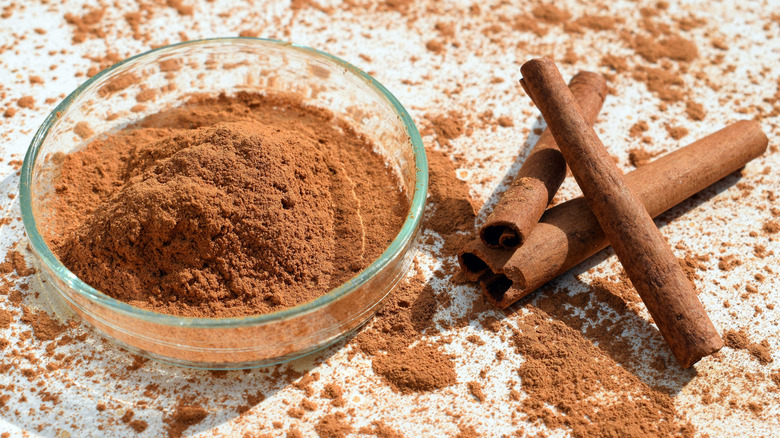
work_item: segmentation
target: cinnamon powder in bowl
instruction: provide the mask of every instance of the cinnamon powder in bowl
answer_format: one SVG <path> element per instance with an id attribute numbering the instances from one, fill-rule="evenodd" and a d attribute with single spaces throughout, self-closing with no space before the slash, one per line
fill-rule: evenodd
<path id="1" fill-rule="evenodd" d="M 59 105 L 36 135 L 25 160 L 20 190 L 23 218 L 45 284 L 75 312 L 110 337 L 140 354 L 182 365 L 226 369 L 271 364 L 295 358 L 331 344 L 366 322 L 409 266 L 427 191 L 427 166 L 419 134 L 403 108 L 380 84 L 345 62 L 314 50 L 269 40 L 242 38 L 197 41 L 161 48 L 122 62 L 91 79 Z"/>

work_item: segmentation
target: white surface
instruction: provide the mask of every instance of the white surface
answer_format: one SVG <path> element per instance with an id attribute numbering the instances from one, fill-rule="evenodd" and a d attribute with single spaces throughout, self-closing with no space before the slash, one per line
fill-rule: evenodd
<path id="1" fill-rule="evenodd" d="M 466 1 L 443 7 L 439 17 L 416 1 L 414 21 L 372 7 L 336 12 L 332 18 L 314 8 L 291 13 L 286 2 L 253 2 L 239 6 L 226 1 L 197 2 L 195 17 L 179 17 L 173 9 L 161 8 L 143 28 L 152 34 L 148 44 L 131 39 L 122 13 L 137 10 L 133 4 L 108 11 L 102 20 L 118 29 L 105 40 L 94 39 L 71 45 L 71 28 L 61 19 L 64 11 L 79 12 L 81 1 L 60 5 L 26 4 L 0 23 L 0 43 L 12 45 L 0 57 L 0 108 L 15 107 L 16 99 L 31 94 L 38 104 L 34 110 L 22 109 L 11 119 L 0 118 L 2 153 L 0 192 L 4 215 L 19 216 L 18 201 L 7 196 L 18 191 L 18 177 L 8 161 L 21 158 L 36 128 L 55 104 L 44 104 L 45 98 L 61 99 L 86 78 L 73 76 L 93 65 L 84 55 L 103 56 L 109 49 L 127 57 L 159 44 L 178 41 L 181 30 L 191 39 L 235 35 L 241 30 L 254 29 L 262 36 L 294 41 L 335 54 L 370 72 L 398 97 L 421 127 L 426 125 L 425 116 L 456 109 L 473 121 L 485 109 L 514 118 L 515 128 L 476 128 L 472 135 L 454 139 L 450 155 L 463 154 L 459 164 L 476 200 L 494 202 L 493 192 L 513 165 L 519 146 L 536 139 L 528 130 L 538 124 L 538 114 L 516 84 L 521 63 L 534 56 L 564 53 L 570 46 L 581 57 L 577 65 L 561 65 L 565 77 L 583 69 L 610 72 L 598 64 L 604 52 L 628 56 L 631 65 L 647 65 L 612 32 L 591 32 L 573 38 L 554 25 L 543 39 L 528 33 L 502 32 L 500 44 L 479 31 L 501 14 L 512 16 L 531 10 L 529 5 L 482 4 L 483 16 L 469 19 Z M 698 376 L 674 396 L 678 411 L 696 425 L 698 433 L 713 436 L 780 436 L 780 392 L 765 376 L 780 369 L 780 282 L 774 273 L 780 268 L 780 234 L 770 238 L 759 232 L 776 204 L 766 193 L 780 189 L 780 160 L 775 150 L 747 166 L 744 177 L 716 185 L 704 203 L 686 202 L 663 231 L 673 246 L 681 241 L 700 254 L 711 254 L 710 268 L 697 283 L 705 307 L 719 329 L 745 328 L 753 341 L 768 339 L 774 362 L 763 367 L 746 352 L 724 348 L 721 364 L 707 358 L 697 365 Z M 148 362 L 136 372 L 124 371 L 133 358 L 91 334 L 85 343 L 56 349 L 73 358 L 73 367 L 55 372 L 44 384 L 50 392 L 62 392 L 58 405 L 39 402 L 37 382 L 30 382 L 17 370 L 46 364 L 41 343 L 14 339 L 3 355 L 18 342 L 31 347 L 33 354 L 0 377 L 0 385 L 15 385 L 9 410 L 0 410 L 0 431 L 37 436 L 132 436 L 133 432 L 117 419 L 129 408 L 150 425 L 140 437 L 163 434 L 162 418 L 178 397 L 189 395 L 208 405 L 209 417 L 186 433 L 233 436 L 265 432 L 282 437 L 292 425 L 309 435 L 321 412 L 307 413 L 302 422 L 287 417 L 289 406 L 298 406 L 305 394 L 274 375 L 289 366 L 247 372 L 229 372 L 216 380 L 206 372 L 186 370 Z M 684 77 L 694 100 L 705 104 L 707 116 L 701 123 L 688 120 L 680 103 L 659 110 L 660 101 L 626 73 L 616 76 L 596 128 L 605 144 L 627 170 L 628 128 L 639 119 L 650 122 L 651 151 L 669 151 L 742 118 L 754 118 L 758 107 L 769 113 L 773 104 L 763 101 L 779 92 L 780 21 L 770 15 L 780 13 L 777 2 L 690 2 L 685 6 L 672 5 L 668 11 L 675 16 L 692 14 L 708 22 L 684 35 L 696 41 L 701 54 Z M 495 365 L 495 352 L 512 348 L 474 322 L 469 327 L 453 330 L 450 351 L 455 353 L 459 384 L 433 393 L 405 396 L 393 392 L 372 372 L 369 360 L 359 354 L 348 361 L 347 349 L 336 347 L 317 358 L 296 361 L 288 367 L 296 371 L 315 370 L 321 377 L 315 388 L 333 380 L 341 383 L 355 430 L 379 419 L 410 436 L 455 435 L 459 424 L 470 424 L 488 437 L 514 433 L 510 404 L 502 402 L 522 358 L 512 355 Z M 470 308 L 477 288 L 431 279 L 433 287 L 454 297 L 454 306 L 439 313 L 436 318 L 457 318 Z M 440 56 L 425 49 L 426 42 L 439 36 L 433 29 L 437 21 L 457 22 L 459 46 Z M 712 385 L 714 394 L 728 387 L 741 406 L 732 407 L 725 403 L 702 404 L 696 389 Z M 605 272 L 595 273 L 590 262 L 574 270 L 584 282 L 614 273 L 618 263 L 612 255 L 599 264 Z M 20 221 L 0 227 L 1 260 L 8 247 L 24 239 Z M 465 387 L 487 366 L 491 376 L 484 384 L 489 400 L 479 405 Z M 639 18 L 637 5 L 630 2 L 609 3 L 609 14 L 625 17 L 628 26 Z M 727 273 L 717 269 L 718 255 L 739 254 L 746 262 Z M 267 398 L 242 417 L 234 409 L 259 389 Z M 773 147 L 780 139 L 780 118 L 774 116 L 761 121 Z M 679 142 L 671 139 L 663 126 L 670 123 L 688 128 L 690 133 Z M 49 308 L 45 297 L 34 298 L 34 284 L 23 302 L 29 307 Z M 769 408 L 754 416 L 742 407 L 750 401 L 768 401 Z M 427 273 L 440 262 L 425 250 L 417 259 Z M 604 6 L 571 5 L 572 14 L 603 13 Z M 575 292 L 583 286 L 569 272 L 557 283 Z M 724 86 L 714 91 L 693 75 L 702 71 Z M 708 42 L 714 35 L 723 36 L 731 48 L 722 53 Z M 152 382 L 166 393 L 152 399 L 144 396 L 144 387 Z M 480 348 L 461 340 L 476 332 L 489 343 Z M 756 243 L 775 253 L 762 259 L 752 256 Z M 560 195 L 565 198 L 577 193 L 575 183 L 569 178 Z M 746 283 L 755 284 L 761 293 L 739 298 Z M 737 180 L 756 186 L 741 200 Z M 16 318 L 14 330 L 0 330 L 0 335 L 28 330 Z M 42 75 L 45 84 L 29 85 L 28 75 Z M 719 52 L 726 56 L 720 66 L 710 62 Z M 759 284 L 752 277 L 761 270 L 768 278 Z M 761 377 L 756 384 L 744 378 L 749 372 Z M 95 405 L 104 402 L 110 408 L 100 413 Z M 672 387 L 683 377 L 667 376 Z M 426 146 L 437 147 L 433 137 L 426 137 Z M 555 430 L 548 436 L 565 436 L 567 431 Z M 497 85 L 489 82 L 494 76 L 506 79 Z M 733 72 L 723 72 L 728 63 L 736 66 Z M 272 429 L 274 420 L 283 423 L 281 429 Z M 36 27 L 47 31 L 43 36 L 33 32 Z M 0 295 L 0 308 L 10 306 Z M 328 401 L 314 398 L 322 408 Z M 513 326 L 511 315 L 503 323 Z M 655 376 L 649 369 L 643 378 Z"/>

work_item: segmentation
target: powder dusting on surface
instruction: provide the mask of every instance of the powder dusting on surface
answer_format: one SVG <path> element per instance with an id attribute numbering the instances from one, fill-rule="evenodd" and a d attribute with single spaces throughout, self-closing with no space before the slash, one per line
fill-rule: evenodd
<path id="1" fill-rule="evenodd" d="M 169 438 L 178 438 L 182 436 L 187 429 L 200 423 L 208 416 L 208 412 L 203 407 L 189 404 L 181 400 L 177 405 L 173 407 L 173 412 L 163 420 L 166 425 Z"/>
<path id="2" fill-rule="evenodd" d="M 0 331 L 0 415 L 10 423 L 44 436 L 82 436 L 93 426 L 104 436 L 165 436 L 177 405 L 196 406 L 209 414 L 178 417 L 183 435 L 201 433 L 211 436 L 316 436 L 320 433 L 403 436 L 607 436 L 690 435 L 728 436 L 738 433 L 770 437 L 779 426 L 774 410 L 780 394 L 777 354 L 778 284 L 778 136 L 780 132 L 780 81 L 774 56 L 780 36 L 779 18 L 759 2 L 724 3 L 701 9 L 664 1 L 596 2 L 458 3 L 394 0 L 372 5 L 350 0 L 339 4 L 307 0 L 273 2 L 263 9 L 232 2 L 198 1 L 36 4 L 14 0 L 0 8 L 0 23 L 14 30 L 0 47 L 7 79 L 0 85 L 4 178 L 3 197 L 17 193 L 16 175 L 30 138 L 48 111 L 87 78 L 118 61 L 152 47 L 213 35 L 263 36 L 298 42 L 332 53 L 358 65 L 393 91 L 421 129 L 426 147 L 452 162 L 450 181 L 471 195 L 440 209 L 432 161 L 431 194 L 414 270 L 385 301 L 386 310 L 350 341 L 294 363 L 249 371 L 209 372 L 186 370 L 139 359 L 96 336 L 82 324 L 69 325 L 51 341 L 36 337 L 32 315 L 50 308 L 33 278 L 17 205 L 8 196 L 0 229 L 16 253 L 0 264 Z M 612 90 L 595 128 L 624 171 L 739 119 L 758 119 L 770 138 L 769 153 L 658 219 L 729 346 L 685 372 L 677 367 L 636 294 L 609 249 L 566 274 L 504 314 L 480 302 L 480 290 L 459 280 L 454 254 L 470 236 L 466 223 L 483 219 L 543 129 L 537 111 L 516 85 L 521 63 L 534 56 L 554 56 L 565 78 L 585 69 L 604 73 Z M 386 368 L 408 381 L 418 371 L 454 370 L 454 381 L 429 390 L 401 389 L 374 367 L 416 348 L 429 348 L 436 360 Z M 98 95 L 161 96 L 163 88 L 145 92 L 144 77 L 128 76 L 101 89 Z M 93 175 L 95 192 L 83 195 L 85 206 L 119 188 Z M 577 195 L 576 183 L 569 177 L 556 197 L 558 202 Z M 90 139 L 93 125 L 75 127 L 73 135 Z M 171 76 L 188 71 L 188 64 L 164 66 Z M 557 393 L 538 382 L 559 382 Z"/>
<path id="3" fill-rule="evenodd" d="M 693 436 L 693 427 L 686 422 L 678 422 L 675 408 L 671 397 L 650 388 L 632 373 L 616 365 L 607 354 L 564 323 L 550 318 L 545 312 L 528 305 L 524 310 L 529 312 L 521 318 L 513 338 L 517 351 L 525 359 L 518 371 L 523 391 L 530 396 L 522 403 L 531 420 L 539 420 L 552 429 L 562 428 L 571 429 L 574 436 Z"/>

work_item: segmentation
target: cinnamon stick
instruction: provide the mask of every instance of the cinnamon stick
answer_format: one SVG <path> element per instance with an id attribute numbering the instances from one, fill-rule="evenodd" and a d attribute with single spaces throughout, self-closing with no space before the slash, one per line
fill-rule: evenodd
<path id="1" fill-rule="evenodd" d="M 507 307 L 606 247 L 610 244 L 583 198 L 577 198 L 549 208 L 523 245 L 515 250 L 489 248 L 478 238 L 466 245 L 459 255 L 459 261 L 467 279 L 477 281 L 486 273 L 498 275 L 502 281 L 483 282 L 483 290 L 488 301 L 500 308 Z M 769 141 L 757 121 L 744 121 L 734 123 L 625 175 L 625 180 L 636 193 L 651 216 L 655 217 L 740 168 L 765 152 Z"/>
<path id="2" fill-rule="evenodd" d="M 515 248 L 524 242 L 541 217 L 565 178 L 567 166 L 549 129 L 545 129 L 518 172 L 509 188 L 505 191 L 500 200 L 479 230 L 479 234 L 483 242 L 491 247 Z M 575 75 L 568 85 L 589 124 L 593 125 L 602 107 L 607 91 L 606 80 L 600 74 L 583 71 Z"/>
<path id="3" fill-rule="evenodd" d="M 521 83 L 540 110 L 586 200 L 615 251 L 625 270 L 675 357 L 682 367 L 688 368 L 702 358 L 719 350 L 723 345 L 723 341 L 710 320 L 694 289 L 667 243 L 638 197 L 631 189 L 594 130 L 588 125 L 571 93 L 553 61 L 546 57 L 525 62 L 521 69 L 523 76 Z"/>

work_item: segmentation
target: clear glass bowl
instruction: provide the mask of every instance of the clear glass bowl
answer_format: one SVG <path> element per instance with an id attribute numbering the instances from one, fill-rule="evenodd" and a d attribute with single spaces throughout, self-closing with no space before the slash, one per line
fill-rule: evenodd
<path id="1" fill-rule="evenodd" d="M 426 157 L 420 136 L 411 118 L 392 94 L 370 76 L 341 59 L 313 49 L 279 41 L 250 38 L 227 38 L 193 41 L 159 48 L 123 61 L 94 76 L 61 102 L 38 130 L 25 157 L 21 175 L 20 196 L 22 216 L 44 289 L 105 335 L 135 353 L 169 363 L 208 369 L 237 369 L 283 362 L 320 350 L 353 332 L 373 316 L 378 306 L 411 265 L 427 194 L 428 177 Z M 51 182 L 61 162 L 57 153 L 70 153 L 91 141 L 76 135 L 78 123 L 87 123 L 95 135 L 112 131 L 181 102 L 191 93 L 231 94 L 242 90 L 273 94 L 288 93 L 300 96 L 307 104 L 327 108 L 369 137 L 399 176 L 410 203 L 410 211 L 399 233 L 379 258 L 352 279 L 311 302 L 273 313 L 237 318 L 186 318 L 146 311 L 109 297 L 80 280 L 61 263 L 47 245 L 39 230 L 51 214 L 47 201 L 55 195 Z M 135 97 L 145 87 L 157 90 L 157 98 L 140 106 Z"/>

